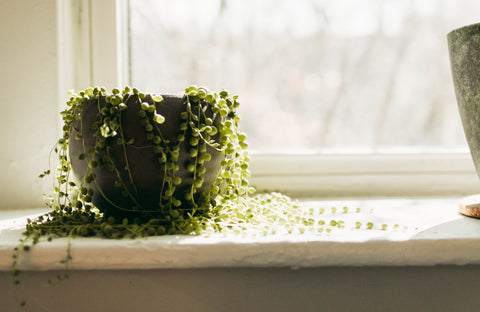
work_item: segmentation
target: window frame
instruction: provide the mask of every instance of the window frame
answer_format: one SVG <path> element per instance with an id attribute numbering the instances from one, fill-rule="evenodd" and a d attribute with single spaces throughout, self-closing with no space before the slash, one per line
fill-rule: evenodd
<path id="1" fill-rule="evenodd" d="M 59 44 L 60 81 L 62 85 L 61 90 L 73 89 L 78 90 L 94 85 L 100 85 L 110 89 L 122 85 L 127 85 L 129 80 L 128 75 L 128 48 L 126 44 L 128 40 L 127 24 L 120 22 L 127 15 L 128 1 L 120 0 L 102 0 L 98 1 L 88 0 L 67 0 L 58 2 Z"/>
<path id="2" fill-rule="evenodd" d="M 309 197 L 357 197 L 394 196 L 401 197 L 424 196 L 464 196 L 478 193 L 480 185 L 470 154 L 461 152 L 427 153 L 414 152 L 410 153 L 378 153 L 350 154 L 307 152 L 297 153 L 253 153 L 251 165 L 252 176 L 251 182 L 261 190 L 278 190 L 294 196 Z"/>
<path id="3" fill-rule="evenodd" d="M 353 153 L 331 153 L 318 151 L 272 152 L 251 151 L 251 183 L 260 191 L 280 191 L 293 196 L 310 197 L 395 196 L 409 197 L 416 196 L 463 196 L 477 193 L 480 188 L 480 184 L 470 155 L 466 149 L 462 151 L 407 152 Z M 60 14 L 68 16 L 62 20 L 63 56 L 64 84 L 78 90 L 94 85 L 100 85 L 110 88 L 129 85 L 128 10 L 128 0 L 71 0 L 61 5 Z"/>

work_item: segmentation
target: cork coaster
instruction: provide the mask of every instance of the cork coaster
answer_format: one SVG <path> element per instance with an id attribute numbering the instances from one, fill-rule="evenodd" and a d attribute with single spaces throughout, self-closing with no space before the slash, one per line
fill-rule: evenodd
<path id="1" fill-rule="evenodd" d="M 478 195 L 474 195 L 466 197 L 462 199 L 459 205 L 459 212 L 464 215 L 471 217 L 478 218 L 480 218 L 480 194 L 476 194 Z"/>

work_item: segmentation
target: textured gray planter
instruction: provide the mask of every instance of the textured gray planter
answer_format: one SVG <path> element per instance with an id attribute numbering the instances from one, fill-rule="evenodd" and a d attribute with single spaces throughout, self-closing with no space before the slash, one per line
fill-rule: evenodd
<path id="1" fill-rule="evenodd" d="M 452 75 L 453 79 L 457 102 L 465 134 L 478 175 L 480 176 L 480 23 L 453 30 L 447 35 Z"/>

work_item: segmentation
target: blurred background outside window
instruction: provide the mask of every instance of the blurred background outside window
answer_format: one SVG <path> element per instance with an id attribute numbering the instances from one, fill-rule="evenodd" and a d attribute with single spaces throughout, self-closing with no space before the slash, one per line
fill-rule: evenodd
<path id="1" fill-rule="evenodd" d="M 224 89 L 239 95 L 242 130 L 248 134 L 251 151 L 299 151 L 303 150 L 353 152 L 359 151 L 376 152 L 385 150 L 406 151 L 467 151 L 458 112 L 451 78 L 446 39 L 446 35 L 450 30 L 471 23 L 480 22 L 480 0 L 218 0 L 160 0 L 129 0 L 129 66 L 130 84 L 147 91 L 156 92 L 181 92 L 190 84 L 202 85 L 214 90 Z"/>

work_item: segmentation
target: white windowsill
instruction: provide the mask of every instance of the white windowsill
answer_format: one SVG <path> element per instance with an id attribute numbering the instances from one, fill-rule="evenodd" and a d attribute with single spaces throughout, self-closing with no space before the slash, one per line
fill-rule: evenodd
<path id="1" fill-rule="evenodd" d="M 71 243 L 73 260 L 71 269 L 126 269 L 193 268 L 248 267 L 290 267 L 295 268 L 333 266 L 396 266 L 448 264 L 453 265 L 480 264 L 480 221 L 457 214 L 457 206 L 460 198 L 441 199 L 385 199 L 318 201 L 305 201 L 306 206 L 320 206 L 329 211 L 332 206 L 339 208 L 331 218 L 345 220 L 346 228 L 326 234 L 279 235 L 255 238 L 251 237 L 185 236 L 180 235 L 134 239 L 113 240 L 97 238 L 74 238 Z M 10 270 L 13 250 L 21 236 L 26 218 L 41 214 L 45 209 L 17 211 L 0 211 L 0 270 Z M 63 269 L 65 265 L 58 263 L 65 255 L 67 240 L 63 238 L 39 244 L 26 254 L 19 266 L 25 270 L 42 270 Z M 349 224 L 354 224 L 356 220 L 373 222 L 377 228 L 386 223 L 388 230 L 348 230 Z M 342 214 L 342 206 L 348 206 L 351 211 L 361 207 L 361 213 Z M 327 213 L 324 220 L 330 220 Z M 394 228 L 394 224 L 399 224 L 399 228 Z"/>

